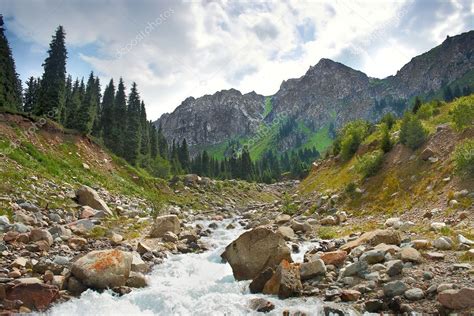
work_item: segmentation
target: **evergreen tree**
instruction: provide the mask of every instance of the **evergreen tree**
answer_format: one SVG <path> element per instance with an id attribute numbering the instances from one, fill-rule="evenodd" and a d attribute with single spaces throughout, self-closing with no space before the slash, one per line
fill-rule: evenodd
<path id="1" fill-rule="evenodd" d="M 128 99 L 127 110 L 126 123 L 124 139 L 124 151 L 123 155 L 126 160 L 131 164 L 135 165 L 139 156 L 141 147 L 140 122 L 141 106 L 140 97 L 138 92 L 136 83 L 133 83 Z"/>
<path id="2" fill-rule="evenodd" d="M 408 112 L 407 112 L 404 117 L 402 121 L 399 138 L 401 143 L 405 145 L 414 150 L 421 146 L 425 141 L 427 136 L 427 132 L 424 128 L 420 120 L 414 115 Z"/>
<path id="3" fill-rule="evenodd" d="M 52 119 L 58 121 L 63 110 L 65 102 L 66 70 L 66 63 L 67 53 L 65 45 L 65 33 L 63 27 L 59 26 L 50 44 L 50 48 L 48 51 L 48 56 L 43 64 L 44 68 L 44 72 L 42 77 L 40 90 L 38 104 L 34 111 L 35 115 L 46 115 Z"/>
<path id="4" fill-rule="evenodd" d="M 112 113 L 112 117 L 111 121 L 112 125 L 110 129 L 110 149 L 117 155 L 123 157 L 124 153 L 125 130 L 127 121 L 127 108 L 125 86 L 122 78 L 120 78 L 116 94 L 114 100 L 114 105 Z"/>
<path id="5" fill-rule="evenodd" d="M 417 113 L 420 108 L 422 104 L 422 103 L 419 97 L 417 96 L 415 99 L 414 105 L 412 111 L 415 115 Z"/>
<path id="6" fill-rule="evenodd" d="M 159 154 L 158 147 L 158 133 L 154 124 L 150 122 L 149 130 L 150 146 L 150 155 L 152 159 L 155 159 L 158 155 Z"/>
<path id="7" fill-rule="evenodd" d="M 143 156 L 148 156 L 150 152 L 150 143 L 149 132 L 148 127 L 149 129 L 149 123 L 147 120 L 145 105 L 143 101 L 142 100 L 140 107 L 140 133 L 141 137 L 140 150 L 140 154 Z"/>
<path id="8" fill-rule="evenodd" d="M 94 81 L 93 98 L 94 98 L 93 102 L 92 102 L 94 106 L 93 109 L 94 110 L 92 127 L 92 135 L 93 135 L 100 138 L 101 136 L 101 115 L 102 111 L 101 98 L 101 91 L 100 82 L 98 77 L 96 77 Z"/>
<path id="9" fill-rule="evenodd" d="M 74 128 L 85 134 L 89 134 L 92 130 L 95 120 L 97 111 L 98 103 L 98 99 L 99 91 L 97 91 L 97 82 L 95 78 L 93 73 L 91 71 L 87 84 L 85 94 L 82 100 L 81 105 L 78 110 L 77 114 L 76 123 L 74 123 Z"/>
<path id="10" fill-rule="evenodd" d="M 381 148 L 383 152 L 387 153 L 388 152 L 392 149 L 392 143 L 390 137 L 389 128 L 384 123 L 382 134 L 382 136 L 380 148 Z"/>
<path id="11" fill-rule="evenodd" d="M 240 157 L 240 164 L 241 178 L 246 180 L 250 180 L 252 176 L 252 163 L 248 149 L 245 146 Z"/>
<path id="12" fill-rule="evenodd" d="M 9 44 L 5 34 L 4 24 L 2 15 L 0 15 L 0 107 L 4 107 L 9 109 L 18 110 L 22 110 L 22 89 L 18 74 L 16 72 L 15 64 Z"/>
<path id="13" fill-rule="evenodd" d="M 76 128 L 77 126 L 76 116 L 81 106 L 81 102 L 83 95 L 82 96 L 81 85 L 77 78 L 73 85 L 71 97 L 68 100 L 66 104 L 66 113 L 65 126 L 68 128 Z M 83 81 L 82 84 L 83 86 Z"/>
<path id="14" fill-rule="evenodd" d="M 189 170 L 190 166 L 190 160 L 188 146 L 186 140 L 187 139 L 183 139 L 181 145 L 179 149 L 178 157 L 182 167 L 185 170 Z"/>
<path id="15" fill-rule="evenodd" d="M 448 86 L 447 85 L 444 89 L 443 93 L 445 101 L 447 102 L 451 102 L 454 98 L 453 93 L 450 87 Z"/>
<path id="16" fill-rule="evenodd" d="M 67 115 L 67 108 L 71 101 L 72 97 L 72 89 L 73 89 L 72 85 L 73 85 L 71 76 L 68 76 L 67 81 L 66 79 L 65 96 L 65 105 L 62 109 L 61 107 L 60 119 L 60 123 L 63 125 L 67 124 L 66 123 Z"/>
<path id="17" fill-rule="evenodd" d="M 112 78 L 109 83 L 106 87 L 104 91 L 104 95 L 102 101 L 101 111 L 100 122 L 102 133 L 103 140 L 105 145 L 112 150 L 114 145 L 113 143 L 114 139 L 113 138 L 114 120 L 115 98 L 115 88 L 114 83 Z"/>
<path id="18" fill-rule="evenodd" d="M 168 157 L 168 144 L 166 139 L 163 133 L 161 125 L 160 125 L 158 129 L 158 149 L 160 155 L 164 158 Z"/>
<path id="19" fill-rule="evenodd" d="M 33 77 L 30 77 L 27 82 L 23 97 L 23 111 L 27 113 L 28 113 L 32 112 L 38 101 L 39 82 L 40 81 Z"/>

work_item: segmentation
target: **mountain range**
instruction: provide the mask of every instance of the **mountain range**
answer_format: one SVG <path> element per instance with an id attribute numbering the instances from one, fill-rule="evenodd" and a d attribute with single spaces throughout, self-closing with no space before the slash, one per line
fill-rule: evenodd
<path id="1" fill-rule="evenodd" d="M 315 65 L 310 67 L 302 77 L 283 81 L 279 89 L 274 95 L 265 96 L 252 92 L 244 94 L 234 89 L 224 90 L 197 98 L 190 97 L 186 99 L 171 113 L 163 114 L 156 122 L 156 126 L 161 126 L 165 135 L 169 141 L 186 139 L 193 155 L 205 149 L 215 156 L 222 157 L 231 145 L 248 143 L 253 157 L 258 158 L 265 150 L 274 149 L 281 152 L 309 146 L 313 146 L 322 152 L 329 144 L 336 130 L 349 121 L 360 119 L 375 121 L 389 111 L 399 115 L 409 108 L 417 95 L 425 100 L 443 96 L 443 89 L 461 89 L 474 87 L 474 30 L 452 37 L 447 37 L 442 44 L 414 58 L 400 69 L 395 75 L 380 79 L 370 77 L 364 73 L 332 60 L 323 58 Z M 279 136 L 279 128 L 289 120 L 292 124 L 289 132 Z M 265 126 L 265 133 L 258 132 Z"/>

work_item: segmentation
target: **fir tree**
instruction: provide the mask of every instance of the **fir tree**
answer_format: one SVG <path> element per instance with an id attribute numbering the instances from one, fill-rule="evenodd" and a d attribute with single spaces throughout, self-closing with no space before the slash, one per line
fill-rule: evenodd
<path id="1" fill-rule="evenodd" d="M 414 105 L 412 111 L 415 115 L 417 113 L 420 108 L 422 104 L 422 103 L 419 97 L 417 96 L 415 99 Z"/>
<path id="2" fill-rule="evenodd" d="M 9 44 L 5 34 L 4 24 L 2 15 L 0 15 L 0 107 L 4 107 L 9 109 L 18 110 L 22 110 L 22 89 L 18 74 L 16 72 L 15 64 Z"/>
<path id="3" fill-rule="evenodd" d="M 23 111 L 27 113 L 28 113 L 32 112 L 38 101 L 39 82 L 40 81 L 33 77 L 30 77 L 27 82 L 25 90 L 23 96 Z"/>
<path id="4" fill-rule="evenodd" d="M 50 118 L 58 121 L 63 110 L 65 102 L 66 70 L 66 63 L 67 53 L 65 45 L 65 33 L 63 27 L 59 26 L 50 44 L 50 48 L 48 51 L 48 56 L 43 64 L 44 68 L 44 72 L 42 77 L 40 90 L 38 104 L 34 111 L 35 115 L 46 115 Z"/>
<path id="5" fill-rule="evenodd" d="M 112 78 L 109 83 L 106 87 L 104 91 L 104 95 L 102 101 L 100 122 L 102 133 L 103 140 L 105 145 L 112 150 L 114 145 L 113 140 L 114 119 L 115 97 L 115 87 Z"/>
<path id="6" fill-rule="evenodd" d="M 179 149 L 178 157 L 182 167 L 185 170 L 189 170 L 190 166 L 190 160 L 188 146 L 186 140 L 187 139 L 183 139 L 181 145 Z"/>
<path id="7" fill-rule="evenodd" d="M 77 120 L 73 127 L 85 134 L 89 134 L 92 130 L 96 115 L 97 111 L 98 103 L 98 94 L 96 81 L 92 72 L 91 73 L 88 80 L 84 97 L 79 108 L 77 112 Z"/>
<path id="8" fill-rule="evenodd" d="M 140 153 L 141 144 L 140 125 L 140 120 L 141 106 L 140 97 L 138 92 L 136 83 L 133 83 L 130 93 L 128 97 L 127 111 L 127 115 L 126 117 L 127 121 L 125 129 L 124 142 L 124 152 L 123 156 L 128 162 L 134 165 L 136 164 Z"/>
<path id="9" fill-rule="evenodd" d="M 125 132 L 127 117 L 127 110 L 125 86 L 122 79 L 120 77 L 114 101 L 114 107 L 112 113 L 112 123 L 110 139 L 110 148 L 113 152 L 119 156 L 123 157 L 124 153 L 124 144 Z"/>
<path id="10" fill-rule="evenodd" d="M 83 95 L 82 96 L 81 84 L 80 84 L 78 79 L 75 80 L 72 90 L 71 98 L 67 100 L 66 107 L 66 113 L 65 126 L 68 128 L 76 128 L 77 126 L 76 116 L 78 113 L 79 109 L 81 106 L 81 102 Z"/>

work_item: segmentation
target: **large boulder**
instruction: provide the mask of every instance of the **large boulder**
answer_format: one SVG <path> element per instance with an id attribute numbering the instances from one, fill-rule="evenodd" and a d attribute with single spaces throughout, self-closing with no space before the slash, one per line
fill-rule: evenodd
<path id="1" fill-rule="evenodd" d="M 446 290 L 438 294 L 437 298 L 438 302 L 445 307 L 449 309 L 456 310 L 470 308 L 474 308 L 474 288 L 463 288 L 458 290 L 454 289 Z"/>
<path id="2" fill-rule="evenodd" d="M 267 282 L 264 287 L 263 292 L 265 294 L 274 295 L 278 295 L 279 299 L 283 299 L 294 296 L 299 296 L 302 291 L 302 284 L 300 278 L 300 273 L 298 265 L 290 263 L 286 260 L 282 260 L 280 264 L 271 278 Z"/>
<path id="3" fill-rule="evenodd" d="M 165 236 L 166 232 L 171 232 L 178 236 L 181 230 L 179 218 L 175 215 L 163 215 L 165 216 L 160 216 L 155 219 L 153 226 L 150 233 L 150 237 L 155 238 L 159 238 Z"/>
<path id="4" fill-rule="evenodd" d="M 284 238 L 270 229 L 265 227 L 258 227 L 240 235 L 237 239 L 227 246 L 224 252 L 221 256 L 225 260 L 231 265 L 236 280 L 244 280 L 253 279 L 262 272 L 265 268 L 277 266 L 282 260 L 286 260 L 292 262 L 290 249 L 286 244 Z"/>
<path id="5" fill-rule="evenodd" d="M 90 288 L 101 289 L 111 288 L 125 285 L 130 274 L 133 257 L 131 253 L 115 250 L 100 250 L 90 252 L 73 263 L 71 271 L 74 277 L 75 277 L 82 283 Z"/>
<path id="6" fill-rule="evenodd" d="M 337 251 L 328 252 L 320 254 L 320 259 L 322 259 L 325 264 L 330 265 L 340 266 L 343 265 L 347 257 L 347 252 L 341 250 L 337 250 Z"/>
<path id="7" fill-rule="evenodd" d="M 79 188 L 76 192 L 76 196 L 77 202 L 81 205 L 85 206 L 89 206 L 94 209 L 104 211 L 108 215 L 113 215 L 113 214 L 105 202 L 101 199 L 96 191 L 91 188 L 87 186 L 83 185 L 83 186 Z"/>
<path id="8" fill-rule="evenodd" d="M 6 295 L 6 299 L 13 301 L 20 300 L 27 307 L 32 310 L 36 310 L 43 311 L 47 309 L 55 300 L 59 298 L 59 290 L 57 286 L 50 285 L 33 282 L 22 282 L 18 284 L 7 290 Z"/>
<path id="9" fill-rule="evenodd" d="M 305 280 L 313 278 L 319 275 L 325 275 L 326 273 L 326 267 L 323 260 L 319 259 L 314 261 L 302 263 L 300 265 L 300 272 L 301 280 Z"/>
<path id="10" fill-rule="evenodd" d="M 345 251 L 349 251 L 359 246 L 364 244 L 368 244 L 374 246 L 383 243 L 389 245 L 400 245 L 402 239 L 400 232 L 392 229 L 379 229 L 373 231 L 364 233 L 358 238 L 343 245 L 340 249 Z"/>

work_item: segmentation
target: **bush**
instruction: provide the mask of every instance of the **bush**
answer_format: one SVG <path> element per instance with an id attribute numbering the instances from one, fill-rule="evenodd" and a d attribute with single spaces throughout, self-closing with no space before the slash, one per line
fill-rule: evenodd
<path id="1" fill-rule="evenodd" d="M 419 148 L 425 141 L 427 137 L 428 133 L 426 129 L 423 126 L 420 120 L 415 116 L 407 111 L 404 116 L 401 126 L 400 135 L 400 142 L 413 150 Z"/>
<path id="2" fill-rule="evenodd" d="M 390 137 L 389 128 L 384 124 L 382 127 L 382 137 L 380 147 L 381 150 L 385 153 L 389 152 L 392 148 L 393 145 Z"/>
<path id="3" fill-rule="evenodd" d="M 391 113 L 386 113 L 382 119 L 381 118 L 381 123 L 385 123 L 386 127 L 387 125 L 388 130 L 391 130 L 396 120 L 394 115 Z"/>
<path id="4" fill-rule="evenodd" d="M 456 172 L 462 175 L 471 177 L 474 176 L 474 139 L 470 139 L 465 141 L 461 144 L 457 146 L 454 152 L 454 160 Z"/>
<path id="5" fill-rule="evenodd" d="M 339 147 L 342 158 L 346 161 L 350 159 L 356 152 L 359 146 L 362 142 L 367 136 L 369 132 L 369 125 L 366 121 L 358 120 L 349 123 L 341 130 L 336 140 L 334 149 L 335 148 Z"/>
<path id="6" fill-rule="evenodd" d="M 366 178 L 375 175 L 381 167 L 383 160 L 383 151 L 379 150 L 375 150 L 377 151 L 371 152 L 366 154 L 361 157 L 358 157 L 356 167 L 357 172 L 361 174 L 363 178 Z"/>
<path id="7" fill-rule="evenodd" d="M 458 130 L 462 130 L 466 128 L 474 126 L 474 99 L 471 95 L 471 97 L 465 97 L 458 100 L 457 104 L 451 112 L 452 120 L 455 126 Z"/>
<path id="8" fill-rule="evenodd" d="M 419 119 L 423 119 L 424 120 L 428 119 L 434 115 L 434 111 L 433 107 L 431 103 L 426 103 L 422 105 L 421 105 L 419 109 L 416 114 Z"/>

